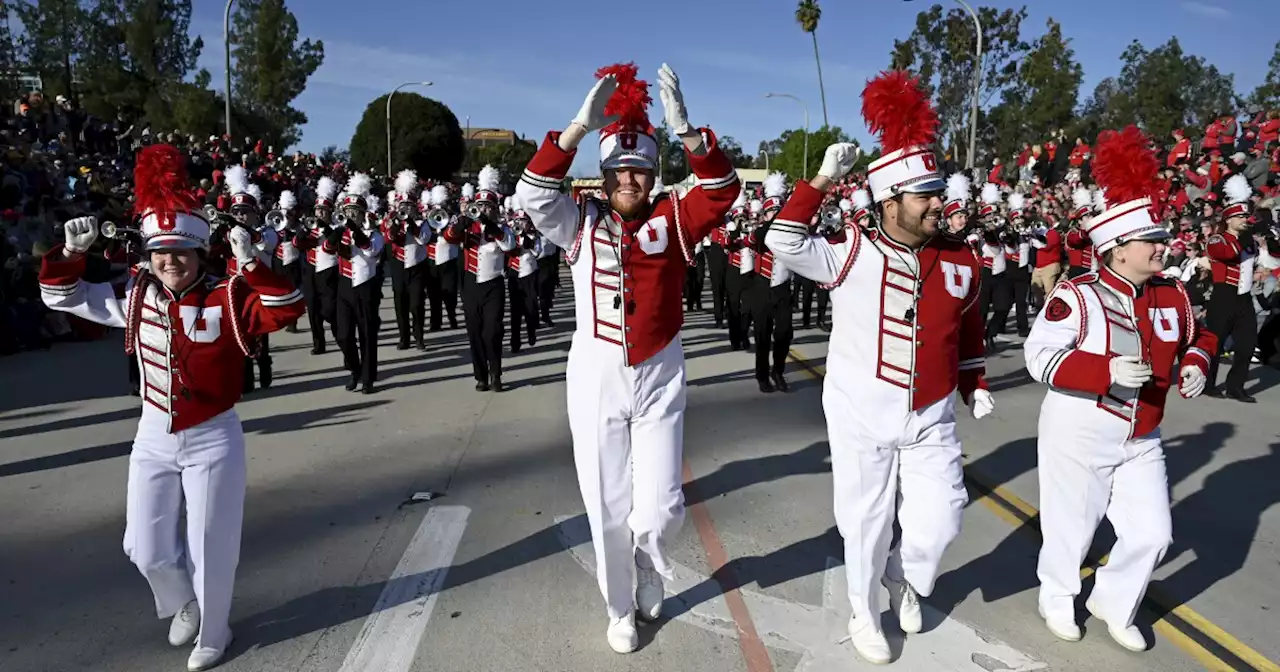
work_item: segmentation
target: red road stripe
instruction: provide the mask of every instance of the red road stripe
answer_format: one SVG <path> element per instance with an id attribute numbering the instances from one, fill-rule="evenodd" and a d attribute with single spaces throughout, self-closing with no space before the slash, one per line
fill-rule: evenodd
<path id="1" fill-rule="evenodd" d="M 774 672 L 774 667 L 765 646 L 759 636 L 744 600 L 737 589 L 727 590 L 721 583 L 721 589 L 731 615 L 739 633 L 739 643 L 747 672 Z M 728 562 L 727 554 L 704 503 L 700 502 L 688 507 L 713 574 L 723 568 Z M 682 462 L 684 487 L 692 491 L 693 474 L 687 460 Z"/>

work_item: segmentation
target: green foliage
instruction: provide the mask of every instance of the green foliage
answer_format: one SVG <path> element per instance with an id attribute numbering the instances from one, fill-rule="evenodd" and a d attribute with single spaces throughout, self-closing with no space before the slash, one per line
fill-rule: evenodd
<path id="1" fill-rule="evenodd" d="M 340 148 L 335 145 L 331 145 L 324 148 L 317 157 L 320 162 L 326 166 L 330 166 L 336 162 L 341 162 L 345 164 L 349 164 L 351 160 L 350 150 Z"/>
<path id="2" fill-rule="evenodd" d="M 307 39 L 299 43 L 297 19 L 282 0 L 237 0 L 231 39 L 233 61 L 233 100 L 268 123 L 263 135 L 268 143 L 282 149 L 296 143 L 301 137 L 300 126 L 308 121 L 306 115 L 290 105 L 306 87 L 307 80 L 323 62 L 324 55 L 323 42 Z"/>
<path id="3" fill-rule="evenodd" d="M 1017 76 L 1011 85 L 1003 91 L 1001 103 L 990 110 L 980 128 L 981 147 L 1001 156 L 1009 156 L 1017 152 L 1024 143 L 1038 143 L 1073 125 L 1078 94 L 1084 71 L 1076 60 L 1069 41 L 1063 37 L 1060 24 L 1049 18 L 1044 34 L 1037 39 L 1018 69 Z"/>
<path id="4" fill-rule="evenodd" d="M 393 159 L 392 172 L 407 168 L 415 168 L 420 178 L 442 180 L 450 178 L 462 165 L 466 150 L 462 130 L 454 113 L 444 104 L 415 93 L 400 92 L 392 98 L 391 106 Z M 382 175 L 386 169 L 386 126 L 387 94 L 370 101 L 357 127 L 350 143 L 351 162 L 356 169 Z"/>
<path id="5" fill-rule="evenodd" d="M 81 60 L 86 48 L 83 29 L 88 23 L 86 15 L 78 0 L 22 0 L 12 6 L 12 10 L 25 29 L 18 42 L 18 48 L 23 62 L 28 69 L 40 75 L 45 93 L 49 98 L 59 95 L 75 96 L 73 81 L 74 65 Z"/>
<path id="6" fill-rule="evenodd" d="M 1280 107 L 1280 42 L 1277 42 L 1268 64 L 1269 68 L 1263 83 L 1257 87 L 1249 97 L 1248 102 L 1252 105 L 1264 108 L 1275 108 Z"/>
<path id="7" fill-rule="evenodd" d="M 752 167 L 753 163 L 752 157 L 746 155 L 740 143 L 731 136 L 724 136 L 716 139 L 721 150 L 729 159 L 732 164 L 735 168 L 748 168 Z"/>
<path id="8" fill-rule="evenodd" d="M 537 150 L 537 146 L 532 142 L 524 140 L 518 140 L 514 145 L 494 144 L 483 146 L 472 147 L 469 152 L 466 165 L 471 172 L 477 172 L 486 165 L 491 165 L 498 169 L 505 179 L 514 182 L 523 171 Z"/>
<path id="9" fill-rule="evenodd" d="M 823 127 L 810 132 L 808 140 L 808 157 L 807 168 L 809 174 L 805 175 L 805 129 L 791 129 L 784 131 L 777 139 L 760 143 L 758 154 L 766 151 L 769 155 L 768 168 L 774 172 L 782 172 L 792 181 L 810 179 L 820 166 L 826 149 L 829 145 L 839 142 L 849 142 L 849 136 L 839 127 Z M 765 168 L 763 156 L 753 157 L 755 168 Z"/>

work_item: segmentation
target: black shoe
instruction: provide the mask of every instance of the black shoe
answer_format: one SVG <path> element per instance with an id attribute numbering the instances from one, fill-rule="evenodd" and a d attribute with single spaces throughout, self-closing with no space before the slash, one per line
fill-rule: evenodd
<path id="1" fill-rule="evenodd" d="M 486 381 L 477 381 L 475 389 L 480 392 L 488 392 L 490 389 L 490 384 Z"/>
<path id="2" fill-rule="evenodd" d="M 832 331 L 831 323 L 820 319 L 819 324 L 819 328 L 823 331 L 828 333 Z"/>
<path id="3" fill-rule="evenodd" d="M 1227 393 L 1224 395 L 1228 398 L 1245 403 L 1256 403 L 1256 398 L 1243 391 L 1232 391 Z"/>
<path id="4" fill-rule="evenodd" d="M 1224 392 L 1221 388 L 1214 388 L 1204 392 L 1204 396 L 1219 399 L 1227 398 Z"/>
<path id="5" fill-rule="evenodd" d="M 348 391 L 355 391 L 359 383 L 358 376 L 353 375 L 346 384 L 345 389 Z"/>
<path id="6" fill-rule="evenodd" d="M 521 345 L 515 343 L 511 343 L 510 348 L 512 354 L 518 354 L 521 349 Z"/>
<path id="7" fill-rule="evenodd" d="M 442 331 L 442 327 L 437 325 L 438 326 L 432 326 L 427 330 L 431 333 L 434 333 Z"/>
<path id="8" fill-rule="evenodd" d="M 764 393 L 773 393 L 775 389 L 772 383 L 767 379 L 759 379 L 758 382 L 760 391 Z"/>
<path id="9" fill-rule="evenodd" d="M 136 385 L 131 386 L 130 395 L 136 397 L 140 397 L 141 393 L 140 386 Z"/>
<path id="10" fill-rule="evenodd" d="M 716 320 L 715 323 L 715 328 L 719 329 L 723 328 L 723 320 Z"/>
<path id="11" fill-rule="evenodd" d="M 451 320 L 449 328 L 450 330 L 454 330 L 458 329 L 458 324 L 455 320 Z"/>
<path id="12" fill-rule="evenodd" d="M 805 320 L 803 321 L 802 322 L 802 328 L 806 329 L 810 328 L 810 322 L 809 320 Z"/>
<path id="13" fill-rule="evenodd" d="M 419 343 L 416 347 L 416 349 L 422 352 L 428 351 L 427 350 L 427 345 L 424 343 Z"/>
<path id="14" fill-rule="evenodd" d="M 366 395 L 373 394 L 375 390 L 374 385 L 371 383 L 362 386 L 361 393 Z"/>
<path id="15" fill-rule="evenodd" d="M 321 355 L 325 354 L 326 350 L 324 346 L 314 346 L 311 350 L 311 355 Z"/>
<path id="16" fill-rule="evenodd" d="M 259 384 L 261 388 L 266 389 L 271 386 L 273 378 L 272 369 L 270 365 L 260 366 L 259 375 Z"/>
<path id="17" fill-rule="evenodd" d="M 994 354 L 997 349 L 996 342 L 994 336 L 986 336 L 985 346 L 986 354 Z"/>
<path id="18" fill-rule="evenodd" d="M 285 332 L 293 334 L 300 333 L 296 325 L 292 324 L 286 327 Z"/>
<path id="19" fill-rule="evenodd" d="M 396 349 L 402 351 L 410 349 L 411 345 L 407 342 L 402 341 L 398 343 Z"/>
<path id="20" fill-rule="evenodd" d="M 1029 336 L 1029 330 L 1018 330 L 1017 334 L 1018 332 L 1019 337 L 1025 338 Z"/>
<path id="21" fill-rule="evenodd" d="M 492 380 L 491 387 L 494 392 L 503 392 L 505 388 L 502 382 L 502 379 L 500 375 L 493 375 Z"/>
<path id="22" fill-rule="evenodd" d="M 254 392 L 255 388 L 254 383 L 252 379 L 246 379 L 246 380 L 242 388 L 242 394 L 249 394 Z"/>
<path id="23" fill-rule="evenodd" d="M 789 392 L 789 386 L 782 373 L 774 373 L 772 376 L 772 381 L 777 390 L 784 393 Z"/>
<path id="24" fill-rule="evenodd" d="M 554 328 L 555 326 L 554 322 L 548 317 L 544 317 L 542 320 L 543 325 L 544 325 L 548 328 Z"/>
<path id="25" fill-rule="evenodd" d="M 536 346 L 537 340 L 536 335 L 530 334 L 528 337 L 528 343 L 530 347 Z"/>

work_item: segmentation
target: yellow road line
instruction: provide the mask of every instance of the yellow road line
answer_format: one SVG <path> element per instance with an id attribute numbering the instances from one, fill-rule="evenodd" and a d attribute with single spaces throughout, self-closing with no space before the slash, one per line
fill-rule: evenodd
<path id="1" fill-rule="evenodd" d="M 1260 672 L 1280 672 L 1280 667 L 1185 604 L 1177 604 L 1156 588 L 1149 588 L 1146 599 L 1151 605 L 1172 615 L 1237 658 Z M 1029 522 L 1039 535 L 1039 523 L 1033 520 L 1039 513 L 1036 508 L 1004 487 L 989 482 L 967 464 L 964 469 L 966 477 L 983 493 L 976 500 L 1003 520 L 1016 527 Z M 1168 620 L 1166 615 L 1153 624 L 1154 630 L 1211 670 L 1229 672 L 1236 670 Z M 791 359 L 819 381 L 825 376 L 825 367 L 810 362 L 792 348 L 789 352 Z M 1082 568 L 1082 579 L 1093 573 L 1094 567 Z M 1107 556 L 1103 556 L 1094 564 L 1105 564 Z"/>

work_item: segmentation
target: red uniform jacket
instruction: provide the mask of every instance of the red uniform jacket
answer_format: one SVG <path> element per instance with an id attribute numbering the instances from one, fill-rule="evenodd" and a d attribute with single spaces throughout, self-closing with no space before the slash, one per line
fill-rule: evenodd
<path id="1" fill-rule="evenodd" d="M 1208 237 L 1205 252 L 1210 259 L 1213 284 L 1223 283 L 1238 287 L 1241 280 L 1241 263 L 1249 250 L 1237 236 L 1228 232 L 1220 233 Z M 1247 278 L 1251 282 L 1253 278 Z"/>
<path id="2" fill-rule="evenodd" d="M 1067 248 L 1068 265 L 1073 267 L 1090 268 L 1093 262 L 1094 250 L 1089 236 L 1077 227 L 1068 232 L 1065 240 Z"/>
<path id="3" fill-rule="evenodd" d="M 1081 167 L 1089 155 L 1091 150 L 1087 144 L 1079 144 L 1074 147 L 1069 157 L 1069 162 L 1072 167 L 1077 168 Z"/>
<path id="4" fill-rule="evenodd" d="M 1049 229 L 1045 235 L 1045 246 L 1036 250 L 1035 267 L 1042 268 L 1051 264 L 1060 263 L 1062 258 L 1062 254 L 1063 236 L 1055 229 Z"/>

